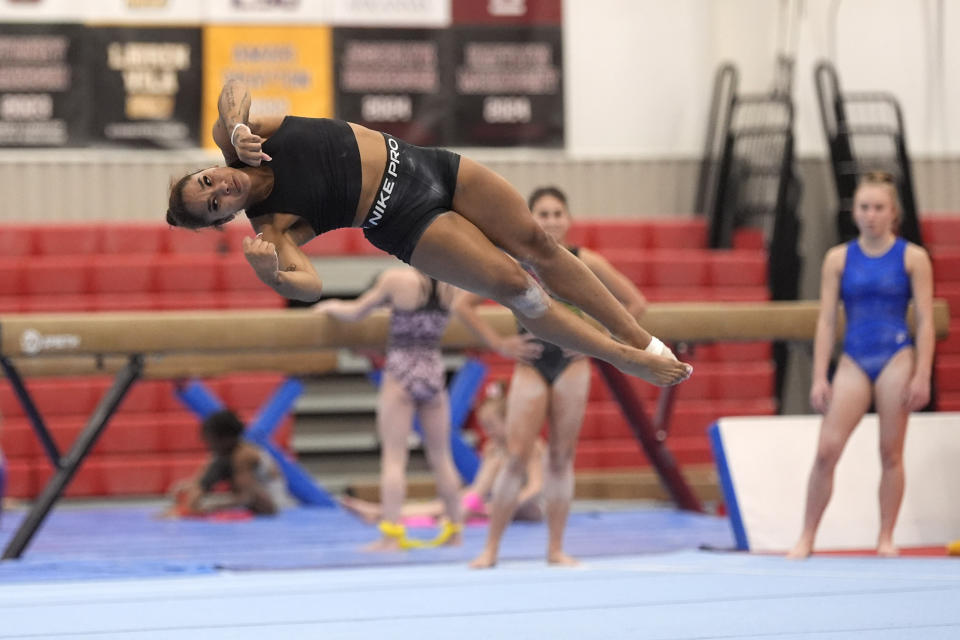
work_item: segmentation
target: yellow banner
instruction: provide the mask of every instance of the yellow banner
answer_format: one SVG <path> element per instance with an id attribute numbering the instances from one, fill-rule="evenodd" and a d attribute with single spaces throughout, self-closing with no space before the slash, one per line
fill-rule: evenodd
<path id="1" fill-rule="evenodd" d="M 330 117 L 334 116 L 332 53 L 332 30 L 328 27 L 265 27 L 209 26 L 204 29 L 204 83 L 202 137 L 205 146 L 215 147 L 210 132 L 218 115 L 217 100 L 223 84 L 230 79 L 242 80 L 251 91 L 251 119 L 266 115 L 294 115 L 312 117 Z"/>

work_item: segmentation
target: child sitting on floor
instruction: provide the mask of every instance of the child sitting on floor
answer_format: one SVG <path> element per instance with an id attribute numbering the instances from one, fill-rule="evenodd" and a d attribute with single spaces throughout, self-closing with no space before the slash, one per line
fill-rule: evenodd
<path id="1" fill-rule="evenodd" d="M 243 508 L 255 515 L 275 515 L 277 511 L 290 503 L 283 477 L 268 452 L 243 439 L 244 426 L 241 420 L 230 410 L 222 410 L 212 414 L 203 421 L 201 427 L 203 438 L 212 455 L 211 460 L 192 478 L 178 481 L 170 491 L 174 503 L 164 514 L 171 517 L 204 515 L 228 509 Z M 222 482 L 227 483 L 230 491 L 226 494 L 214 492 L 214 486 Z"/>

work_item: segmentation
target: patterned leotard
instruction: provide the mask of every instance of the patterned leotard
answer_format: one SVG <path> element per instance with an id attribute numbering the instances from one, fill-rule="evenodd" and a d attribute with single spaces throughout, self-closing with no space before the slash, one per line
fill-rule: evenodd
<path id="1" fill-rule="evenodd" d="M 393 310 L 391 318 L 385 369 L 390 375 L 399 380 L 409 395 L 418 403 L 429 402 L 445 385 L 445 373 L 439 343 L 449 321 L 449 311 L 441 305 L 437 293 L 437 280 L 429 279 L 430 290 L 426 303 L 413 311 Z"/>

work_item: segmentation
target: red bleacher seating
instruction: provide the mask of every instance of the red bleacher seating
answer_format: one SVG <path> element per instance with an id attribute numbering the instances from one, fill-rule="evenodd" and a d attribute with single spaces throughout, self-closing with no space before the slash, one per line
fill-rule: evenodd
<path id="1" fill-rule="evenodd" d="M 15 296 L 22 293 L 23 283 L 23 271 L 24 263 L 23 259 L 0 257 L 0 296 Z"/>
<path id="2" fill-rule="evenodd" d="M 952 216 L 944 216 L 922 217 L 921 222 L 921 231 L 925 245 L 934 252 L 941 248 L 960 248 L 960 214 Z"/>
<path id="3" fill-rule="evenodd" d="M 31 313 L 67 313 L 91 311 L 96 309 L 96 297 L 87 294 L 81 295 L 53 294 L 36 295 L 23 299 L 21 306 L 21 311 Z"/>
<path id="4" fill-rule="evenodd" d="M 164 251 L 171 254 L 213 254 L 224 253 L 229 250 L 229 238 L 226 232 L 207 229 L 197 231 L 180 228 L 168 228 L 163 231 L 164 239 Z"/>
<path id="5" fill-rule="evenodd" d="M 706 249 L 706 225 L 703 219 L 678 220 L 670 219 L 663 219 L 655 221 L 645 221 L 649 226 L 648 230 L 650 247 L 656 249 Z"/>
<path id="6" fill-rule="evenodd" d="M 611 250 L 626 250 L 640 252 L 650 247 L 649 227 L 629 220 L 603 220 L 592 224 L 591 241 L 591 247 L 602 253 Z"/>
<path id="7" fill-rule="evenodd" d="M 158 259 L 150 253 L 143 254 L 103 255 L 94 257 L 91 262 L 91 292 L 105 294 L 130 293 L 148 293 L 155 290 Z"/>
<path id="8" fill-rule="evenodd" d="M 753 251 L 719 251 L 712 252 L 709 258 L 709 280 L 712 285 L 719 287 L 748 286 L 764 286 L 766 282 L 767 261 L 763 252 Z"/>
<path id="9" fill-rule="evenodd" d="M 101 245 L 101 250 L 107 254 L 135 254 L 143 256 L 159 253 L 164 250 L 166 239 L 164 231 L 165 227 L 154 223 L 110 223 L 103 226 Z"/>
<path id="10" fill-rule="evenodd" d="M 163 292 L 212 292 L 218 290 L 220 286 L 220 266 L 221 256 L 214 254 L 197 253 L 172 256 L 167 257 L 158 267 L 156 275 L 157 290 Z"/>
<path id="11" fill-rule="evenodd" d="M 35 239 L 36 232 L 34 226 L 17 224 L 4 224 L 0 232 L 0 256 L 7 258 L 12 258 L 36 254 Z"/>
<path id="12" fill-rule="evenodd" d="M 28 268 L 23 269 L 23 293 L 29 296 L 52 294 L 84 294 L 90 292 L 91 259 L 87 256 L 53 256 L 45 258 L 36 258 L 31 260 Z"/>
<path id="13" fill-rule="evenodd" d="M 72 223 L 64 224 L 37 226 L 34 230 L 34 237 L 36 250 L 39 255 L 50 256 L 89 255 L 100 251 L 104 225 L 99 223 Z"/>

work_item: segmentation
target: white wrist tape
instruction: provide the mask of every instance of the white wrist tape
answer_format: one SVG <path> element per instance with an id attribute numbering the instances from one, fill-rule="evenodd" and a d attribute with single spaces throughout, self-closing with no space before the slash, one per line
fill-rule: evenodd
<path id="1" fill-rule="evenodd" d="M 234 139 L 237 129 L 242 126 L 247 128 L 249 132 L 249 126 L 244 123 L 240 122 L 235 125 L 231 133 L 230 138 L 231 144 L 235 146 L 235 142 Z"/>
<path id="2" fill-rule="evenodd" d="M 655 355 L 664 355 L 664 352 L 668 350 L 664 343 L 656 337 L 651 336 L 651 340 L 644 350 Z"/>

